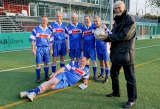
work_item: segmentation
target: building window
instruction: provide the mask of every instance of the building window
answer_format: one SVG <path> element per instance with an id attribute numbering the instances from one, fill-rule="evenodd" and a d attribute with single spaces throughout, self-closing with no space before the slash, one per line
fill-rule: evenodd
<path id="1" fill-rule="evenodd" d="M 4 0 L 0 0 L 0 8 L 4 8 Z"/>

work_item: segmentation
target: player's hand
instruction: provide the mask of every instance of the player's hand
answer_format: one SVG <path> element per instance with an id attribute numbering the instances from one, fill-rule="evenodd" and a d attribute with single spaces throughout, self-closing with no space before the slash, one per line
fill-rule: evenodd
<path id="1" fill-rule="evenodd" d="M 32 54 L 35 55 L 36 55 L 36 50 L 34 49 L 32 49 Z"/>

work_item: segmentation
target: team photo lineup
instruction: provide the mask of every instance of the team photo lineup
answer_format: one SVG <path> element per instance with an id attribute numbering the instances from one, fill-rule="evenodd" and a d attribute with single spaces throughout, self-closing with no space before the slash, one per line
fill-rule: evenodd
<path id="1" fill-rule="evenodd" d="M 136 81 L 134 71 L 134 66 L 136 30 L 135 22 L 133 18 L 127 13 L 124 2 L 120 1 L 116 1 L 113 7 L 113 10 L 115 14 L 113 27 L 111 31 L 105 24 L 101 23 L 101 16 L 94 16 L 93 20 L 90 15 L 84 15 L 84 24 L 78 23 L 78 14 L 72 12 L 71 18 L 71 22 L 67 26 L 63 21 L 63 15 L 60 11 L 56 13 L 56 20 L 48 24 L 48 17 L 44 15 L 41 19 L 41 24 L 33 29 L 29 39 L 31 43 L 32 48 L 32 52 L 35 57 L 36 66 L 35 70 L 36 76 L 35 81 L 40 84 L 35 88 L 28 91 L 21 91 L 19 95 L 21 99 L 22 98 L 26 98 L 30 101 L 33 101 L 36 96 L 37 95 L 49 90 L 56 89 L 60 89 L 72 86 L 82 80 L 82 83 L 78 87 L 81 89 L 87 89 L 88 85 L 89 78 L 96 82 L 100 79 L 103 79 L 102 83 L 108 83 L 109 78 L 111 77 L 112 83 L 112 92 L 104 96 L 107 97 L 120 97 L 120 89 L 118 75 L 122 66 L 124 71 L 126 81 L 127 93 L 128 98 L 127 102 L 122 105 L 123 108 L 130 108 L 136 104 L 137 94 Z M 42 82 L 42 77 L 41 73 L 42 69 L 41 67 L 44 62 L 44 68 L 43 66 L 45 82 Z M 65 64 L 65 56 L 68 54 L 70 58 L 68 64 Z M 60 57 L 60 68 L 58 69 L 57 61 Z M 49 64 L 52 59 L 51 66 L 51 72 L 49 72 Z M 97 65 L 96 58 L 100 62 L 99 66 Z M 96 71 L 100 68 L 100 74 Z M 89 77 L 92 72 L 93 77 Z M 111 66 L 109 65 L 111 60 Z"/>

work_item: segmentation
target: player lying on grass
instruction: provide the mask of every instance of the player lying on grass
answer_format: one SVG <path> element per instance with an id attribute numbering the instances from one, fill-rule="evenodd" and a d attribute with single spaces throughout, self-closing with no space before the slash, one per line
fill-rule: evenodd
<path id="1" fill-rule="evenodd" d="M 65 88 L 69 86 L 71 86 L 78 82 L 82 77 L 83 79 L 83 84 L 87 85 L 88 84 L 89 74 L 89 70 L 87 66 L 86 68 L 86 64 L 87 62 L 85 57 L 82 57 L 79 62 L 75 61 L 69 62 L 69 64 L 64 67 L 61 68 L 50 76 L 50 80 L 47 81 L 43 83 L 39 86 L 36 88 L 29 91 L 26 91 L 20 92 L 20 97 L 23 98 L 27 98 L 31 101 L 33 101 L 33 100 L 36 95 L 44 92 L 51 89 L 56 89 Z"/>

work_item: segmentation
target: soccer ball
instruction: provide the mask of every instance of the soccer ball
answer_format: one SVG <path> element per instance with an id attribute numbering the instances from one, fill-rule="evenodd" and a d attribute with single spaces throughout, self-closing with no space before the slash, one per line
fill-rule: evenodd
<path id="1" fill-rule="evenodd" d="M 106 39 L 106 35 L 107 35 L 104 28 L 100 27 L 101 28 L 96 28 L 95 32 L 94 30 L 94 35 L 96 39 L 101 40 L 102 40 Z"/>

